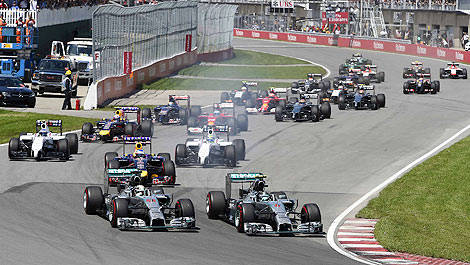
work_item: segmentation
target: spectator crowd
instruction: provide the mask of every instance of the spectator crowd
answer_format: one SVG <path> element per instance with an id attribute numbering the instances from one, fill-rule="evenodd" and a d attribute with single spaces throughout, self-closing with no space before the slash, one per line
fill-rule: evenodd
<path id="1" fill-rule="evenodd" d="M 108 0 L 0 0 L 0 9 L 9 9 L 13 10 L 17 9 L 24 10 L 52 9 L 67 8 L 78 6 L 91 6 L 103 4 L 107 4 Z"/>

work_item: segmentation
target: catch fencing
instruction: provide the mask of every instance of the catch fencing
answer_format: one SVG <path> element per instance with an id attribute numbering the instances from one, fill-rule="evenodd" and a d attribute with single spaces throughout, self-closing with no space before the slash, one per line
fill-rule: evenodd
<path id="1" fill-rule="evenodd" d="M 106 5 L 98 7 L 93 14 L 92 22 L 93 32 L 94 70 L 94 83 L 106 77 L 124 75 L 124 52 L 132 52 L 131 69 L 138 69 L 160 60 L 166 59 L 185 52 L 189 43 L 185 43 L 186 35 L 196 36 L 197 22 L 197 3 L 190 1 L 182 1 L 178 2 L 162 2 L 157 5 L 144 5 L 124 8 L 116 5 Z M 190 50 L 195 49 L 195 43 L 191 41 Z"/>
<path id="2" fill-rule="evenodd" d="M 232 48 L 234 21 L 235 13 L 238 7 L 236 5 L 216 4 L 204 4 L 200 3 L 198 6 L 198 27 L 197 34 L 198 38 L 197 42 L 199 54 L 203 54 L 216 52 L 226 50 Z"/>

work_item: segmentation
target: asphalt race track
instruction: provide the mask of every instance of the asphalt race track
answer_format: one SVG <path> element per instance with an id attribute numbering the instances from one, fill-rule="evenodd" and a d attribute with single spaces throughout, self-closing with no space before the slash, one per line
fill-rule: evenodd
<path id="1" fill-rule="evenodd" d="M 307 264 L 359 264 L 331 250 L 325 237 L 252 237 L 237 233 L 235 228 L 221 221 L 208 220 L 205 213 L 205 196 L 208 190 L 224 190 L 224 174 L 232 171 L 227 169 L 177 168 L 178 181 L 182 185 L 174 190 L 175 198 L 190 197 L 197 208 L 196 217 L 200 231 L 194 233 L 172 232 L 123 232 L 111 228 L 107 221 L 99 217 L 85 215 L 82 204 L 82 193 L 86 185 L 102 183 L 104 152 L 109 151 L 120 151 L 121 145 L 92 143 L 79 145 L 79 153 L 69 162 L 8 161 L 6 146 L 0 147 L 1 180 L 0 189 L 0 207 L 1 211 L 0 234 L 1 239 L 0 264 Z M 386 73 L 386 82 L 377 87 L 386 94 L 386 107 L 377 111 L 340 111 L 333 105 L 332 119 L 316 123 L 275 123 L 272 116 L 250 116 L 249 131 L 241 135 L 247 143 L 247 160 L 240 163 L 236 171 L 261 171 L 269 176 L 270 190 L 283 190 L 301 203 L 317 202 L 321 208 L 325 232 L 337 215 L 362 195 L 406 165 L 452 135 L 470 122 L 470 89 L 468 80 L 441 80 L 441 93 L 434 95 L 402 95 L 402 69 L 417 57 L 361 51 Z M 235 38 L 234 42 L 236 47 L 302 58 L 321 64 L 336 73 L 339 65 L 355 51 L 350 49 Z M 153 143 L 154 150 L 173 153 L 177 143 L 184 143 L 186 137 L 184 128 L 172 126 L 167 127 L 157 126 Z M 433 77 L 438 77 L 439 67 L 443 67 L 446 62 L 430 59 L 420 59 L 425 65 L 431 67 Z"/>

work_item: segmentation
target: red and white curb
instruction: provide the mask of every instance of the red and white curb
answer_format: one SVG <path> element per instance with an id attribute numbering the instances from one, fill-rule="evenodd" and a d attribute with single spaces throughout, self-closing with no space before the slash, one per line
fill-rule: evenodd
<path id="1" fill-rule="evenodd" d="M 378 220 L 374 219 L 347 219 L 339 228 L 337 234 L 337 239 L 341 246 L 346 250 L 353 253 L 363 259 L 371 261 L 377 264 L 400 265 L 407 264 L 430 265 L 469 265 L 469 263 L 443 259 L 426 257 L 412 254 L 391 252 L 386 249 L 375 239 L 374 234 L 375 225 Z"/>

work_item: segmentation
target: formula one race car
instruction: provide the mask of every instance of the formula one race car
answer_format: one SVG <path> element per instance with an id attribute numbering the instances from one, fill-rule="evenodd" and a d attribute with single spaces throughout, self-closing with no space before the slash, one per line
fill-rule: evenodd
<path id="1" fill-rule="evenodd" d="M 158 106 L 153 109 L 153 116 L 151 109 L 147 108 L 142 109 L 142 119 L 152 119 L 156 122 L 165 125 L 171 124 L 186 125 L 188 118 L 192 114 L 196 116 L 200 114 L 200 108 L 196 107 L 191 109 L 190 100 L 190 96 L 188 95 L 176 96 L 178 95 L 169 95 L 169 103 L 166 105 L 162 105 Z M 179 105 L 180 101 L 186 101 L 186 106 Z"/>
<path id="2" fill-rule="evenodd" d="M 225 165 L 229 167 L 235 167 L 238 160 L 245 160 L 245 143 L 243 139 L 237 139 L 230 141 L 228 134 L 229 129 L 228 126 L 205 126 L 201 131 L 199 128 L 198 132 L 201 133 L 201 137 L 187 139 L 185 144 L 178 144 L 175 149 L 175 161 L 177 165 L 197 165 L 208 166 Z M 221 138 L 217 134 L 226 133 L 226 139 Z"/>
<path id="3" fill-rule="evenodd" d="M 435 94 L 440 91 L 440 82 L 436 80 L 435 81 L 431 81 L 430 76 L 430 74 L 418 74 L 418 78 L 410 80 L 407 80 L 403 85 L 403 93 L 406 94 L 414 93 L 423 94 L 428 93 Z"/>
<path id="4" fill-rule="evenodd" d="M 165 194 L 162 186 L 154 190 L 138 185 L 140 178 L 137 173 L 129 182 L 120 184 L 116 194 L 103 194 L 100 186 L 87 186 L 83 195 L 83 205 L 86 215 L 93 215 L 97 214 L 108 220 L 113 228 L 117 228 L 121 230 L 167 231 L 170 230 L 197 230 L 196 223 L 194 206 L 190 199 L 178 199 L 173 207 L 171 205 L 173 200 L 172 196 Z"/>
<path id="5" fill-rule="evenodd" d="M 278 105 L 285 106 L 286 104 L 286 96 L 287 88 L 271 88 L 268 95 L 264 97 L 258 97 L 255 103 L 252 102 L 247 103 L 247 106 L 255 106 L 253 107 L 246 107 L 247 114 L 261 113 L 265 114 L 274 113 L 275 109 Z M 255 99 L 250 99 L 252 101 Z"/>
<path id="6" fill-rule="evenodd" d="M 458 63 L 452 62 L 450 63 L 448 63 L 446 68 L 440 68 L 440 79 L 450 78 L 453 79 L 458 79 L 462 78 L 463 79 L 467 79 L 467 69 L 463 68 L 460 67 Z"/>
<path id="7" fill-rule="evenodd" d="M 349 93 L 339 96 L 338 101 L 338 109 L 343 110 L 353 108 L 357 110 L 362 109 L 367 109 L 376 110 L 382 107 L 385 107 L 385 94 L 375 94 L 375 87 L 372 85 L 366 86 L 368 85 L 359 85 L 357 89 L 356 88 L 356 93 Z"/>
<path id="8" fill-rule="evenodd" d="M 205 113 L 198 116 L 191 116 L 188 120 L 188 133 L 191 134 L 194 128 L 198 128 L 202 130 L 206 125 L 212 126 L 213 125 L 226 125 L 229 127 L 231 135 L 236 135 L 239 131 L 248 131 L 248 117 L 245 113 L 239 114 L 236 116 L 234 103 L 217 103 L 213 105 L 213 113 Z"/>
<path id="9" fill-rule="evenodd" d="M 223 103 L 233 103 L 237 106 L 246 106 L 247 102 L 251 99 L 255 99 L 261 96 L 261 97 L 265 94 L 261 94 L 261 92 L 256 90 L 254 91 L 251 90 L 257 88 L 257 82 L 252 82 L 242 81 L 242 85 L 241 89 L 237 90 L 233 90 L 230 92 L 223 92 L 221 93 L 220 102 Z M 247 106 L 250 107 L 254 107 L 252 106 Z"/>
<path id="10" fill-rule="evenodd" d="M 418 74 L 431 74 L 431 72 L 430 68 L 423 68 L 423 63 L 418 61 L 413 61 L 415 62 L 412 62 L 410 67 L 405 67 L 403 70 L 403 78 L 417 78 L 418 76 Z"/>
<path id="11" fill-rule="evenodd" d="M 174 184 L 176 180 L 176 175 L 174 162 L 171 159 L 171 155 L 168 153 L 159 153 L 156 155 L 152 153 L 151 141 L 151 137 L 125 137 L 123 143 L 123 153 L 120 157 L 116 152 L 107 152 L 105 155 L 105 170 L 108 170 L 104 177 L 104 184 L 105 192 L 108 191 L 109 186 L 116 186 L 120 181 L 122 179 L 111 170 L 115 169 L 134 169 L 142 171 L 142 181 L 143 185 L 148 186 L 159 184 Z M 135 144 L 134 152 L 130 154 L 126 153 L 125 144 Z M 149 151 L 147 154 L 143 149 L 145 145 L 149 146 Z M 127 176 L 122 176 L 123 178 L 127 178 Z"/>
<path id="12" fill-rule="evenodd" d="M 371 65 L 372 63 L 372 61 L 361 56 L 363 55 L 359 53 L 354 53 L 351 59 L 346 59 L 346 61 L 345 63 L 340 65 L 339 68 L 339 74 L 347 74 L 350 68 L 353 67 L 359 67 L 363 65 Z"/>
<path id="13" fill-rule="evenodd" d="M 138 136 L 153 137 L 153 122 L 150 120 L 141 120 L 140 108 L 136 107 L 116 107 L 115 114 L 112 119 L 105 119 L 96 122 L 96 126 L 89 122 L 83 124 L 82 129 L 81 140 L 85 142 L 99 141 L 106 142 L 111 142 L 122 141 L 124 136 Z M 126 113 L 137 113 L 137 120 L 129 120 Z"/>
<path id="14" fill-rule="evenodd" d="M 319 94 L 304 94 L 300 96 L 300 99 L 292 97 L 288 99 L 290 100 L 283 109 L 281 106 L 276 107 L 275 114 L 275 122 L 281 122 L 285 120 L 304 121 L 308 121 L 317 122 L 322 119 L 331 117 L 331 107 L 329 102 L 321 102 L 321 99 L 319 98 Z"/>
<path id="15" fill-rule="evenodd" d="M 323 226 L 321 222 L 321 217 L 320 210 L 317 204 L 313 203 L 308 203 L 303 205 L 300 212 L 296 212 L 297 206 L 296 200 L 289 199 L 284 192 L 268 192 L 264 189 L 268 186 L 265 182 L 266 176 L 261 173 L 232 173 L 226 175 L 226 191 L 211 191 L 207 194 L 206 201 L 206 210 L 207 214 L 210 219 L 221 219 L 226 221 L 235 226 L 238 232 L 250 235 L 283 234 L 293 235 L 296 234 L 323 234 Z M 231 189 L 233 184 L 241 184 L 242 186 L 238 191 L 238 198 L 233 198 Z M 243 184 L 249 184 L 248 189 L 244 188 Z"/>
<path id="16" fill-rule="evenodd" d="M 355 81 L 349 80 L 343 80 L 345 81 L 340 80 L 340 81 L 335 82 L 333 87 L 328 93 L 330 97 L 330 102 L 335 103 L 333 104 L 338 104 L 338 100 L 340 96 L 343 96 L 350 93 L 353 93 L 359 85 L 354 82 Z"/>
<path id="17" fill-rule="evenodd" d="M 358 76 L 360 76 L 364 78 L 369 80 L 369 82 L 373 82 L 380 83 L 385 81 L 385 74 L 382 70 L 382 72 L 377 72 L 377 66 L 373 65 L 365 65 L 361 66 L 361 71 L 357 72 Z"/>
<path id="18" fill-rule="evenodd" d="M 71 154 L 78 154 L 78 136 L 74 133 L 69 133 L 64 136 L 62 133 L 62 120 L 36 120 L 36 133 L 21 133 L 19 137 L 10 139 L 8 149 L 8 154 L 10 159 L 15 159 L 33 158 L 39 161 L 43 159 L 49 159 L 54 158 L 64 160 L 68 160 Z M 60 127 L 60 133 L 52 133 L 49 129 L 49 127 Z"/>

